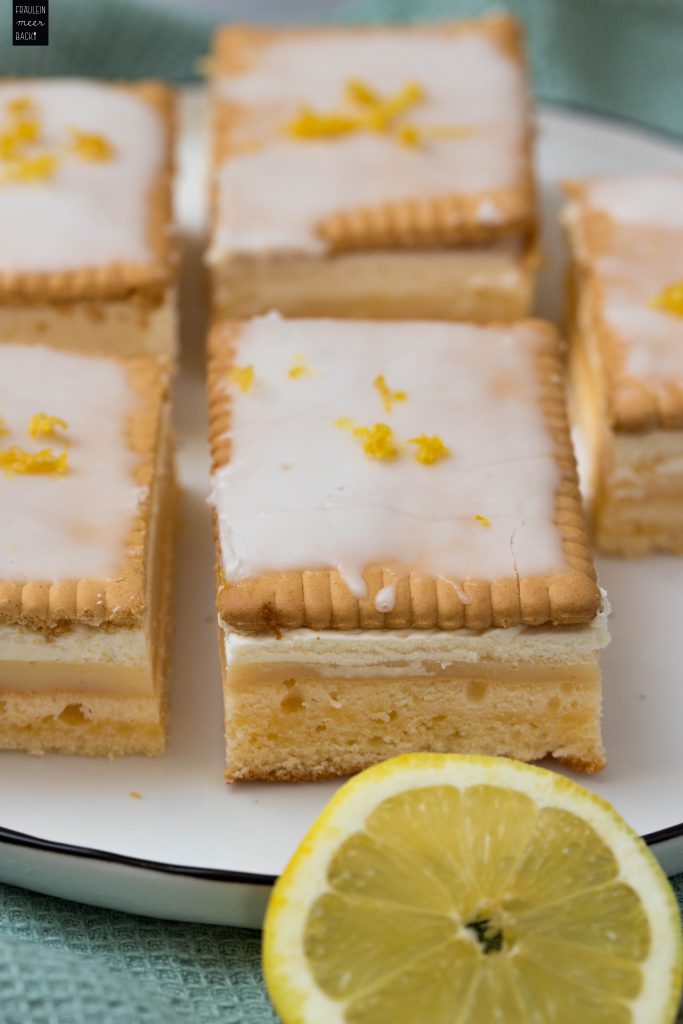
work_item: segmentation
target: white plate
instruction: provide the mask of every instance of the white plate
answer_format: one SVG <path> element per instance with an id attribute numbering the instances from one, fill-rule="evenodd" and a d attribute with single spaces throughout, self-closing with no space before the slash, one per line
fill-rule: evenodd
<path id="1" fill-rule="evenodd" d="M 113 762 L 49 755 L 41 758 L 9 753 L 0 755 L 0 880 L 69 898 L 144 914 L 188 920 L 258 926 L 271 884 L 335 787 L 335 783 L 227 786 L 222 780 L 223 755 L 222 714 L 215 629 L 210 515 L 205 500 L 208 467 L 203 379 L 203 321 L 199 261 L 202 227 L 202 97 L 196 92 L 185 97 L 179 212 L 185 238 L 183 370 L 175 394 L 181 497 L 173 667 L 172 713 L 169 751 L 163 759 L 125 758 Z M 613 803 L 639 832 L 647 837 L 670 874 L 683 870 L 683 688 L 680 669 L 683 644 L 683 561 L 658 557 L 633 563 L 603 560 L 598 568 L 614 607 L 611 644 L 604 659 L 605 732 L 609 766 L 601 775 L 580 780 Z M 539 144 L 549 262 L 541 288 L 539 311 L 554 318 L 559 314 L 561 246 L 555 225 L 559 178 L 595 173 L 658 169 L 683 169 L 683 148 L 625 126 L 558 109 L 541 113 Z"/>

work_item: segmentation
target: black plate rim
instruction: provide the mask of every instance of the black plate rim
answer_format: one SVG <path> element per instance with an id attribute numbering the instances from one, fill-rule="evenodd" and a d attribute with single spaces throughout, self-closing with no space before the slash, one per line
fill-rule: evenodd
<path id="1" fill-rule="evenodd" d="M 146 859 L 85 846 L 45 839 L 0 826 L 0 844 L 20 847 L 46 853 L 98 861 L 161 874 L 239 885 L 246 885 L 271 888 L 277 880 L 276 875 L 176 864 Z M 683 822 L 641 836 L 646 844 L 652 848 L 678 838 L 683 838 Z"/>

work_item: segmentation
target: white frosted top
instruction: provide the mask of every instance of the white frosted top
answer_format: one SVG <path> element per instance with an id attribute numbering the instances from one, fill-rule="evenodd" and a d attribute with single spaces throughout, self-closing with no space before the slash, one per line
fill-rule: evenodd
<path id="1" fill-rule="evenodd" d="M 142 496 L 133 476 L 136 459 L 125 439 L 126 420 L 139 402 L 127 379 L 125 368 L 115 360 L 85 357 L 34 346 L 4 344 L 0 346 L 0 412 L 6 433 L 0 434 L 0 452 L 16 445 L 32 453 L 49 447 L 57 454 L 68 451 L 68 472 L 64 475 L 7 475 L 0 466 L 0 580 L 23 582 L 57 582 L 65 580 L 111 578 L 120 567 L 125 542 Z M 67 421 L 68 429 L 50 437 L 31 438 L 27 427 L 31 419 L 38 411 Z"/>
<path id="2" fill-rule="evenodd" d="M 224 572 L 230 582 L 272 571 L 337 568 L 356 595 L 364 595 L 363 570 L 372 564 L 399 565 L 459 582 L 471 578 L 489 580 L 548 573 L 565 568 L 560 536 L 553 522 L 559 473 L 553 457 L 553 444 L 540 409 L 534 355 L 539 339 L 530 326 L 501 329 L 441 323 L 379 323 L 321 320 L 285 321 L 272 314 L 241 327 L 236 366 L 253 368 L 253 386 L 246 392 L 226 379 L 232 402 L 232 460 L 213 475 L 212 501 L 218 513 Z M 390 425 L 401 454 L 392 462 L 368 458 L 359 440 L 334 422 L 345 416 L 366 427 L 379 422 Z M 438 435 L 452 454 L 428 466 L 417 461 L 410 438 Z M 390 390 L 404 390 L 408 397 L 388 412 L 373 381 L 382 373 Z M 287 370 L 300 364 L 312 371 L 292 379 Z"/>
<path id="3" fill-rule="evenodd" d="M 634 176 L 613 177 L 595 180 L 587 183 L 585 195 L 590 206 L 625 224 L 638 224 L 669 229 L 683 229 L 683 175 L 667 174 L 645 174 Z"/>
<path id="4" fill-rule="evenodd" d="M 113 148 L 112 160 L 90 161 L 71 157 L 63 159 L 52 177 L 35 181 L 0 181 L 0 272 L 59 271 L 105 266 L 113 262 L 146 263 L 153 258 L 149 243 L 149 195 L 164 160 L 164 127 L 161 117 L 149 104 L 127 91 L 95 82 L 73 79 L 55 79 L 47 81 L 17 81 L 0 84 L 0 130 L 5 126 L 6 103 L 18 97 L 30 97 L 36 104 L 42 130 L 39 141 L 29 149 L 30 154 L 62 152 L 70 141 L 70 128 L 104 136 Z"/>
<path id="5" fill-rule="evenodd" d="M 516 186 L 522 169 L 528 104 L 522 68 L 480 29 L 449 36 L 432 31 L 327 34 L 276 40 L 259 48 L 249 69 L 220 79 L 216 88 L 220 98 L 245 106 L 249 110 L 237 140 L 246 150 L 232 156 L 218 172 L 219 212 L 210 258 L 218 259 L 225 254 L 267 250 L 323 251 L 325 246 L 316 233 L 316 225 L 326 215 L 390 201 L 477 192 Z M 420 84 L 426 99 L 411 108 L 405 118 L 421 132 L 433 128 L 464 128 L 463 137 L 432 139 L 417 147 L 403 146 L 389 135 L 365 131 L 331 139 L 305 140 L 288 138 L 284 128 L 305 105 L 326 113 L 341 108 L 346 82 L 359 78 L 384 96 L 394 96 L 411 80 Z M 497 210 L 490 202 L 482 204 L 482 223 L 496 222 Z"/>
<path id="6" fill-rule="evenodd" d="M 585 192 L 587 206 L 593 211 L 606 214 L 616 223 L 606 250 L 596 259 L 596 268 L 604 283 L 603 313 L 606 321 L 617 333 L 625 346 L 626 369 L 630 375 L 639 378 L 683 379 L 683 317 L 652 306 L 652 302 L 668 287 L 683 280 L 683 175 L 644 175 L 640 176 L 597 180 L 587 184 Z"/>

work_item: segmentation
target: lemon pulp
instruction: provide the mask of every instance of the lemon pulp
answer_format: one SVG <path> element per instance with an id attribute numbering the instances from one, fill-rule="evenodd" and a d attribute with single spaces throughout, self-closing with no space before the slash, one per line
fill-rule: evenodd
<path id="1" fill-rule="evenodd" d="M 267 917 L 264 950 L 266 976 L 274 1001 L 286 1024 L 498 1024 L 668 1024 L 674 1017 L 681 972 L 681 942 L 677 908 L 670 887 L 651 854 L 610 806 L 568 780 L 536 768 L 486 758 L 459 758 L 447 755 L 409 755 L 370 769 L 342 788 L 306 838 L 276 888 Z"/>
<path id="2" fill-rule="evenodd" d="M 364 829 L 346 838 L 328 866 L 328 889 L 313 902 L 304 931 L 305 950 L 316 982 L 326 994 L 347 1004 L 345 1019 L 354 1024 L 377 1024 L 379 1010 L 397 1024 L 421 1019 L 436 1024 L 457 1021 L 487 1024 L 495 1020 L 565 1024 L 628 1024 L 631 1018 L 628 1002 L 641 990 L 641 964 L 647 957 L 652 939 L 646 917 L 633 890 L 619 881 L 619 868 L 613 853 L 592 828 L 573 813 L 557 808 L 538 808 L 529 796 L 486 784 L 462 791 L 452 786 L 434 786 L 412 790 L 386 799 L 369 815 Z M 418 993 L 419 1006 L 411 1005 L 411 993 Z"/>

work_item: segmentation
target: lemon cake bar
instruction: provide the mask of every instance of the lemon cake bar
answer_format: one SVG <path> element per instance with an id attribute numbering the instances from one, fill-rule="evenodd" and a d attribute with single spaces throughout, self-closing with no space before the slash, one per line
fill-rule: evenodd
<path id="1" fill-rule="evenodd" d="M 570 200 L 565 215 L 572 257 L 573 380 L 576 406 L 586 439 L 589 457 L 593 529 L 597 546 L 608 553 L 632 556 L 660 550 L 683 553 L 683 212 L 683 175 L 642 175 L 569 183 Z"/>
<path id="2" fill-rule="evenodd" d="M 242 323 L 216 324 L 210 340 L 210 397 L 213 468 L 212 493 L 218 548 L 218 606 L 224 687 L 228 779 L 308 779 L 350 773 L 399 752 L 422 750 L 502 754 L 530 761 L 551 754 L 579 769 L 597 770 L 605 763 L 600 731 L 601 686 L 598 654 L 607 641 L 606 614 L 587 542 L 564 406 L 563 370 L 558 339 L 550 325 L 530 320 L 508 327 L 429 322 L 286 320 L 274 314 Z"/>
<path id="3" fill-rule="evenodd" d="M 276 309 L 289 316 L 514 320 L 529 311 L 535 268 L 537 222 L 533 171 L 531 114 L 520 28 L 511 17 L 497 15 L 460 23 L 405 27 L 302 29 L 226 28 L 217 33 L 212 61 L 213 129 L 213 227 L 209 254 L 215 310 L 230 317 L 246 317 Z"/>
<path id="4" fill-rule="evenodd" d="M 123 355 L 151 354 L 168 358 L 175 349 L 175 258 L 172 231 L 172 201 L 174 101 L 172 92 L 161 83 L 108 84 L 76 79 L 0 81 L 0 339 Z"/>
<path id="5" fill-rule="evenodd" d="M 172 447 L 169 426 L 168 371 L 153 357 L 105 357 L 9 343 L 0 346 L 0 719 L 0 748 L 96 755 L 164 752 L 166 711 L 166 650 L 169 616 L 173 494 Z"/>

